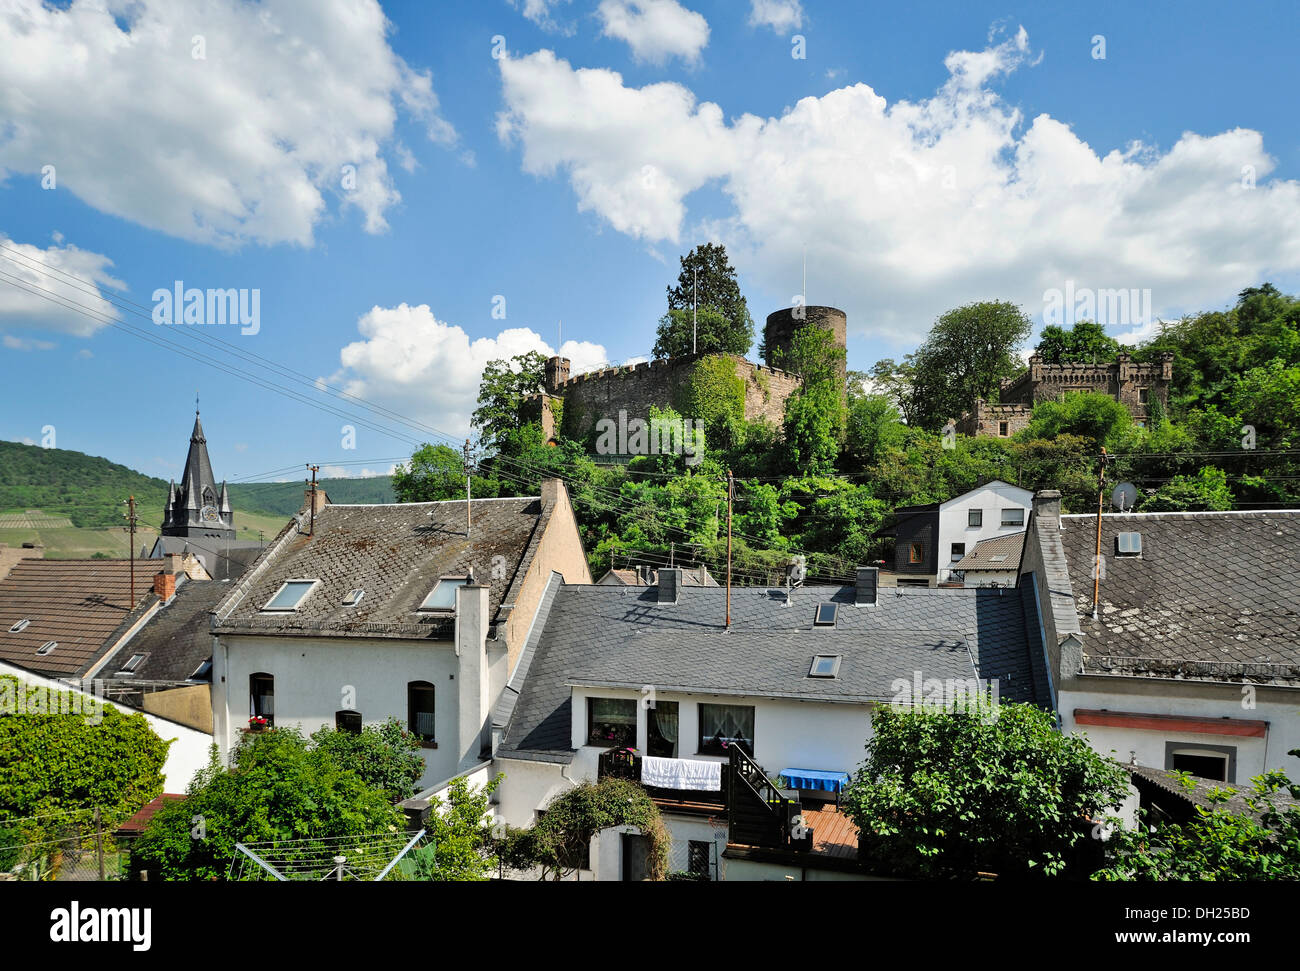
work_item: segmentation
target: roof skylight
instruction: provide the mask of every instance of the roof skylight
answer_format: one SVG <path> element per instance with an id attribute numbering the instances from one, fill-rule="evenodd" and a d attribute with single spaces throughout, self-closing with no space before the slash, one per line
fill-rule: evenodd
<path id="1" fill-rule="evenodd" d="M 820 678 L 836 678 L 842 655 L 818 655 L 813 658 L 807 677 Z"/>
<path id="2" fill-rule="evenodd" d="M 365 592 L 363 588 L 352 589 L 342 603 L 345 606 L 355 606 L 360 602 L 363 597 Z"/>
<path id="3" fill-rule="evenodd" d="M 278 591 L 262 609 L 265 612 L 289 612 L 297 610 L 314 587 L 320 581 L 313 579 L 292 579 L 284 582 Z"/>
<path id="4" fill-rule="evenodd" d="M 814 626 L 835 626 L 837 615 L 838 604 L 832 603 L 822 603 L 817 606 L 814 622 Z"/>
<path id="5" fill-rule="evenodd" d="M 455 609 L 457 589 L 468 582 L 468 578 L 462 577 L 457 578 L 443 577 L 435 586 L 419 607 L 420 610 L 451 610 Z"/>
<path id="6" fill-rule="evenodd" d="M 57 642 L 53 641 L 46 641 L 41 647 L 37 649 L 36 653 L 39 655 L 49 655 L 57 646 Z"/>
<path id="7" fill-rule="evenodd" d="M 15 633 L 20 632 L 26 628 L 30 623 L 30 619 L 21 619 L 9 628 L 9 633 Z"/>

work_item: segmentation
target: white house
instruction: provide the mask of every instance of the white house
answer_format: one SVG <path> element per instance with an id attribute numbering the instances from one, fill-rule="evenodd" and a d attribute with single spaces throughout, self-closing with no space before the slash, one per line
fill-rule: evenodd
<path id="1" fill-rule="evenodd" d="M 319 494 L 314 519 L 304 509 L 220 604 L 213 617 L 212 685 L 215 740 L 224 756 L 258 720 L 277 727 L 297 726 L 307 735 L 325 724 L 352 731 L 396 717 L 421 738 L 426 766 L 419 785 L 426 789 L 481 763 L 490 750 L 489 716 L 521 653 L 539 603 L 553 572 L 579 583 L 591 580 L 565 487 L 559 480 L 546 480 L 540 497 L 474 499 L 468 512 L 465 501 L 374 505 L 332 505 Z"/>
<path id="2" fill-rule="evenodd" d="M 895 509 L 895 524 L 878 532 L 878 536 L 892 536 L 896 538 L 893 581 L 899 585 L 932 586 L 950 581 L 955 567 L 979 542 L 1024 531 L 1033 499 L 1033 492 L 999 480 L 994 480 L 946 501 Z"/>
<path id="3" fill-rule="evenodd" d="M 865 757 L 873 705 L 985 689 L 995 682 L 1000 699 L 1047 702 L 1047 688 L 1031 590 L 880 588 L 875 568 L 861 568 L 856 586 L 802 587 L 793 593 L 760 587 L 731 590 L 731 628 L 726 627 L 726 589 L 681 585 L 679 570 L 660 569 L 656 587 L 579 586 L 552 581 L 518 670 L 494 717 L 495 771 L 504 774 L 496 813 L 514 827 L 531 824 L 552 798 L 578 782 L 613 775 L 639 779 L 657 800 L 671 838 L 670 869 L 718 879 L 867 879 L 871 872 L 857 857 L 857 830 L 836 805 L 836 795 Z M 594 841 L 587 879 L 637 879 L 638 834 L 607 832 Z"/>
<path id="4" fill-rule="evenodd" d="M 1059 492 L 1038 495 L 1021 570 L 1035 574 L 1040 602 L 1048 605 L 1043 625 L 1053 692 L 1063 731 L 1084 731 L 1095 748 L 1122 761 L 1161 770 L 1186 770 L 1199 777 L 1245 786 L 1264 770 L 1284 769 L 1293 780 L 1300 778 L 1300 761 L 1287 753 L 1300 747 L 1300 588 L 1300 510 L 1109 514 L 1101 520 L 1101 566 L 1096 565 L 1097 519 L 1092 515 L 1059 515 Z"/>

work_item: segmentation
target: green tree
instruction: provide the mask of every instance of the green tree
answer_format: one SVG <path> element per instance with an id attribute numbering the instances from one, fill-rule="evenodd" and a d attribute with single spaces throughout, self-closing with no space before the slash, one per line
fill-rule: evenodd
<path id="1" fill-rule="evenodd" d="M 676 309 L 668 311 L 658 324 L 653 352 L 657 358 L 683 357 L 694 353 L 724 353 L 745 356 L 752 342 L 752 336 L 734 325 L 719 309 L 706 305 L 694 315 L 690 309 Z"/>
<path id="2" fill-rule="evenodd" d="M 666 333 L 663 323 L 654 350 L 655 356 L 667 356 L 677 347 L 690 347 L 690 312 L 693 307 L 714 309 L 725 319 L 727 335 L 718 349 L 742 355 L 747 354 L 753 339 L 753 322 L 738 283 L 735 270 L 728 260 L 725 247 L 720 244 L 706 243 L 697 246 L 680 259 L 681 268 L 676 286 L 667 287 L 667 308 L 670 314 L 664 319 L 673 325 Z M 685 344 L 681 339 L 681 316 L 673 318 L 672 311 L 685 311 Z"/>
<path id="3" fill-rule="evenodd" d="M 1041 402 L 1035 406 L 1028 426 L 1015 436 L 1021 441 L 1036 439 L 1052 439 L 1062 434 L 1076 435 L 1089 440 L 1099 446 L 1104 444 L 1114 452 L 1133 442 L 1135 426 L 1127 408 L 1108 395 L 1094 392 L 1072 392 L 1066 394 L 1063 400 Z"/>
<path id="4" fill-rule="evenodd" d="M 1072 859 L 1092 836 L 1087 820 L 1099 820 L 1127 794 L 1127 777 L 1120 766 L 1093 751 L 1084 737 L 1057 732 L 1051 713 L 1027 704 L 1006 704 L 963 711 L 921 706 L 877 706 L 872 717 L 873 736 L 867 744 L 867 758 L 844 796 L 846 811 L 859 828 L 864 856 L 885 870 L 912 877 L 971 877 L 980 872 L 993 872 L 1005 877 L 1056 876 L 1069 872 Z"/>
<path id="5" fill-rule="evenodd" d="M 1074 362 L 1106 364 L 1114 361 L 1121 348 L 1120 342 L 1105 333 L 1104 327 L 1096 322 L 1084 320 L 1075 323 L 1071 329 L 1067 330 L 1057 325 L 1047 325 L 1041 333 L 1036 351 L 1047 365 Z"/>
<path id="6" fill-rule="evenodd" d="M 1206 465 L 1194 475 L 1181 475 L 1175 477 L 1142 503 L 1141 508 L 1142 512 L 1169 511 L 1228 510 L 1233 507 L 1233 497 L 1227 485 L 1226 474 L 1221 468 Z"/>
<path id="7" fill-rule="evenodd" d="M 545 878 L 559 880 L 581 868 L 587 858 L 592 838 L 603 829 L 622 826 L 637 827 L 648 840 L 647 867 L 650 880 L 662 880 L 667 873 L 668 837 L 655 803 L 637 782 L 607 777 L 596 783 L 582 782 L 556 796 L 548 804 L 542 817 L 529 828 L 508 830 L 498 849 L 499 857 L 505 865 L 514 870 L 541 869 Z"/>
<path id="8" fill-rule="evenodd" d="M 0 713 L 0 747 L 0 818 L 16 818 L 99 809 L 107 826 L 116 826 L 162 792 L 164 779 L 162 772 L 171 742 L 160 739 L 141 713 L 127 714 L 95 697 L 48 689 L 5 676 L 0 677 Z"/>
<path id="9" fill-rule="evenodd" d="M 1108 881 L 1197 881 L 1300 880 L 1300 805 L 1275 802 L 1270 796 L 1285 790 L 1293 799 L 1300 799 L 1300 785 L 1292 784 L 1284 771 L 1277 770 L 1252 778 L 1253 787 L 1244 796 L 1246 812 L 1231 813 L 1224 804 L 1240 791 L 1232 786 L 1213 789 L 1208 793 L 1211 808 L 1197 806 L 1195 817 L 1181 824 L 1147 819 L 1136 831 L 1117 830 L 1107 842 L 1111 865 L 1095 874 L 1092 879 Z M 1186 789 L 1195 788 L 1195 782 L 1184 774 L 1181 780 Z M 1290 750 L 1291 755 L 1300 757 L 1300 750 Z"/>
<path id="10" fill-rule="evenodd" d="M 916 351 L 910 392 L 912 399 L 909 420 L 933 430 L 973 409 L 976 398 L 995 401 L 999 392 L 1001 379 L 1013 377 L 1025 369 L 1016 352 L 1033 328 L 1029 319 L 1015 304 L 999 301 L 973 303 L 950 311 L 939 317 L 922 346 Z"/>
<path id="11" fill-rule="evenodd" d="M 310 736 L 311 743 L 317 751 L 330 757 L 340 769 L 355 771 L 367 785 L 387 791 L 393 801 L 408 798 L 416 793 L 416 785 L 425 767 L 418 738 L 395 718 L 390 718 L 381 726 L 364 726 L 360 732 L 341 731 L 324 725 Z"/>
<path id="12" fill-rule="evenodd" d="M 427 832 L 426 846 L 413 852 L 413 860 L 403 871 L 408 879 L 438 881 L 485 881 L 492 870 L 492 815 L 490 809 L 490 798 L 505 777 L 499 774 L 483 786 L 472 788 L 464 776 L 453 779 L 448 789 L 446 802 L 437 797 L 432 798 L 425 828 Z"/>
<path id="13" fill-rule="evenodd" d="M 510 433 L 520 428 L 525 422 L 522 405 L 527 397 L 543 390 L 546 357 L 539 352 L 529 351 L 506 360 L 499 359 L 488 362 L 483 371 L 476 408 L 472 417 L 472 425 L 480 430 L 483 447 L 495 450 L 500 449 Z"/>
<path id="14" fill-rule="evenodd" d="M 426 443 L 414 452 L 407 463 L 397 465 L 393 473 L 393 491 L 398 502 L 425 502 L 464 498 L 465 492 L 465 471 L 463 455 L 446 445 L 433 445 Z"/>
<path id="15" fill-rule="evenodd" d="M 313 749 L 297 730 L 281 728 L 242 736 L 229 769 L 220 765 L 214 745 L 209 765 L 194 777 L 185 799 L 165 803 L 136 842 L 132 864 L 166 880 L 225 879 L 237 844 L 281 840 L 354 836 L 398 831 L 406 825 L 403 814 L 393 806 L 389 791 L 368 785 L 354 769 L 344 769 L 328 750 Z"/>

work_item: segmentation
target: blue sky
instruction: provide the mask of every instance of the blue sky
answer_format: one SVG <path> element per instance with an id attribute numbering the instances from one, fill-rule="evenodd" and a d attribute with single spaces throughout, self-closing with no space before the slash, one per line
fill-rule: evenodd
<path id="1" fill-rule="evenodd" d="M 647 357 L 679 255 L 706 238 L 726 242 L 756 320 L 792 301 L 807 253 L 809 302 L 837 305 L 849 314 L 851 368 L 911 351 L 940 312 L 973 299 L 1013 299 L 1040 323 L 1050 287 L 1149 289 L 1155 316 L 1230 305 L 1237 288 L 1269 279 L 1294 292 L 1300 285 L 1300 142 L 1292 55 L 1300 19 L 1293 4 L 1000 5 L 970 2 L 893 5 L 777 0 L 594 0 L 434 3 L 248 4 L 217 0 L 109 5 L 117 21 L 77 2 L 44 8 L 30 0 L 0 19 L 0 246 L 0 424 L 0 439 L 40 441 L 52 425 L 58 446 L 103 455 L 165 479 L 181 467 L 197 389 L 216 474 L 234 480 L 314 462 L 334 471 L 384 471 L 423 434 L 379 420 L 393 434 L 333 415 L 168 351 L 30 293 L 39 286 L 199 353 L 199 332 L 456 437 L 464 434 L 483 360 L 558 342 L 557 320 L 576 369 Z M 158 326 L 148 318 L 155 290 L 186 287 L 260 290 L 259 328 Z M 1143 334 L 1151 320 L 1107 321 L 1115 335 Z M 108 297 L 141 305 L 144 318 L 109 308 Z M 223 352 L 223 367 L 265 375 Z M 304 385 L 289 385 L 318 404 L 331 399 Z M 40 267 L 56 262 L 83 290 Z M 356 166 L 357 184 L 343 189 L 343 165 Z M 343 424 L 355 425 L 355 448 L 344 448 Z"/>

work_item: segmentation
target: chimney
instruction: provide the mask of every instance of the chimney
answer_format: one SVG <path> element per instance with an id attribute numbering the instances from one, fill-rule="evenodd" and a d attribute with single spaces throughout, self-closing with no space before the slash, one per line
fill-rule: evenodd
<path id="1" fill-rule="evenodd" d="M 544 506 L 555 505 L 562 500 L 567 501 L 568 495 L 562 479 L 558 478 L 544 478 L 541 482 L 541 496 Z"/>
<path id="2" fill-rule="evenodd" d="M 325 506 L 329 504 L 328 498 L 324 490 L 318 486 L 315 492 L 315 507 L 314 512 L 319 514 Z M 304 510 L 311 511 L 313 493 L 311 489 L 307 488 L 304 492 Z"/>
<path id="3" fill-rule="evenodd" d="M 1033 503 L 1033 516 L 1035 520 L 1047 520 L 1059 525 L 1061 501 L 1061 492 L 1057 490 L 1041 490 L 1034 494 Z"/>
<path id="4" fill-rule="evenodd" d="M 876 605 L 878 596 L 878 567 L 870 566 L 858 566 L 856 573 L 856 590 L 855 603 L 859 605 Z"/>
<path id="5" fill-rule="evenodd" d="M 163 571 L 156 574 L 154 578 L 154 593 L 160 598 L 165 601 L 169 600 L 175 595 L 176 585 L 176 574 Z"/>
<path id="6" fill-rule="evenodd" d="M 677 603 L 679 589 L 682 585 L 682 568 L 659 568 L 658 573 L 658 603 Z"/>
<path id="7" fill-rule="evenodd" d="M 175 575 L 184 571 L 184 554 L 178 553 L 168 553 L 163 555 L 163 568 L 165 573 Z"/>

